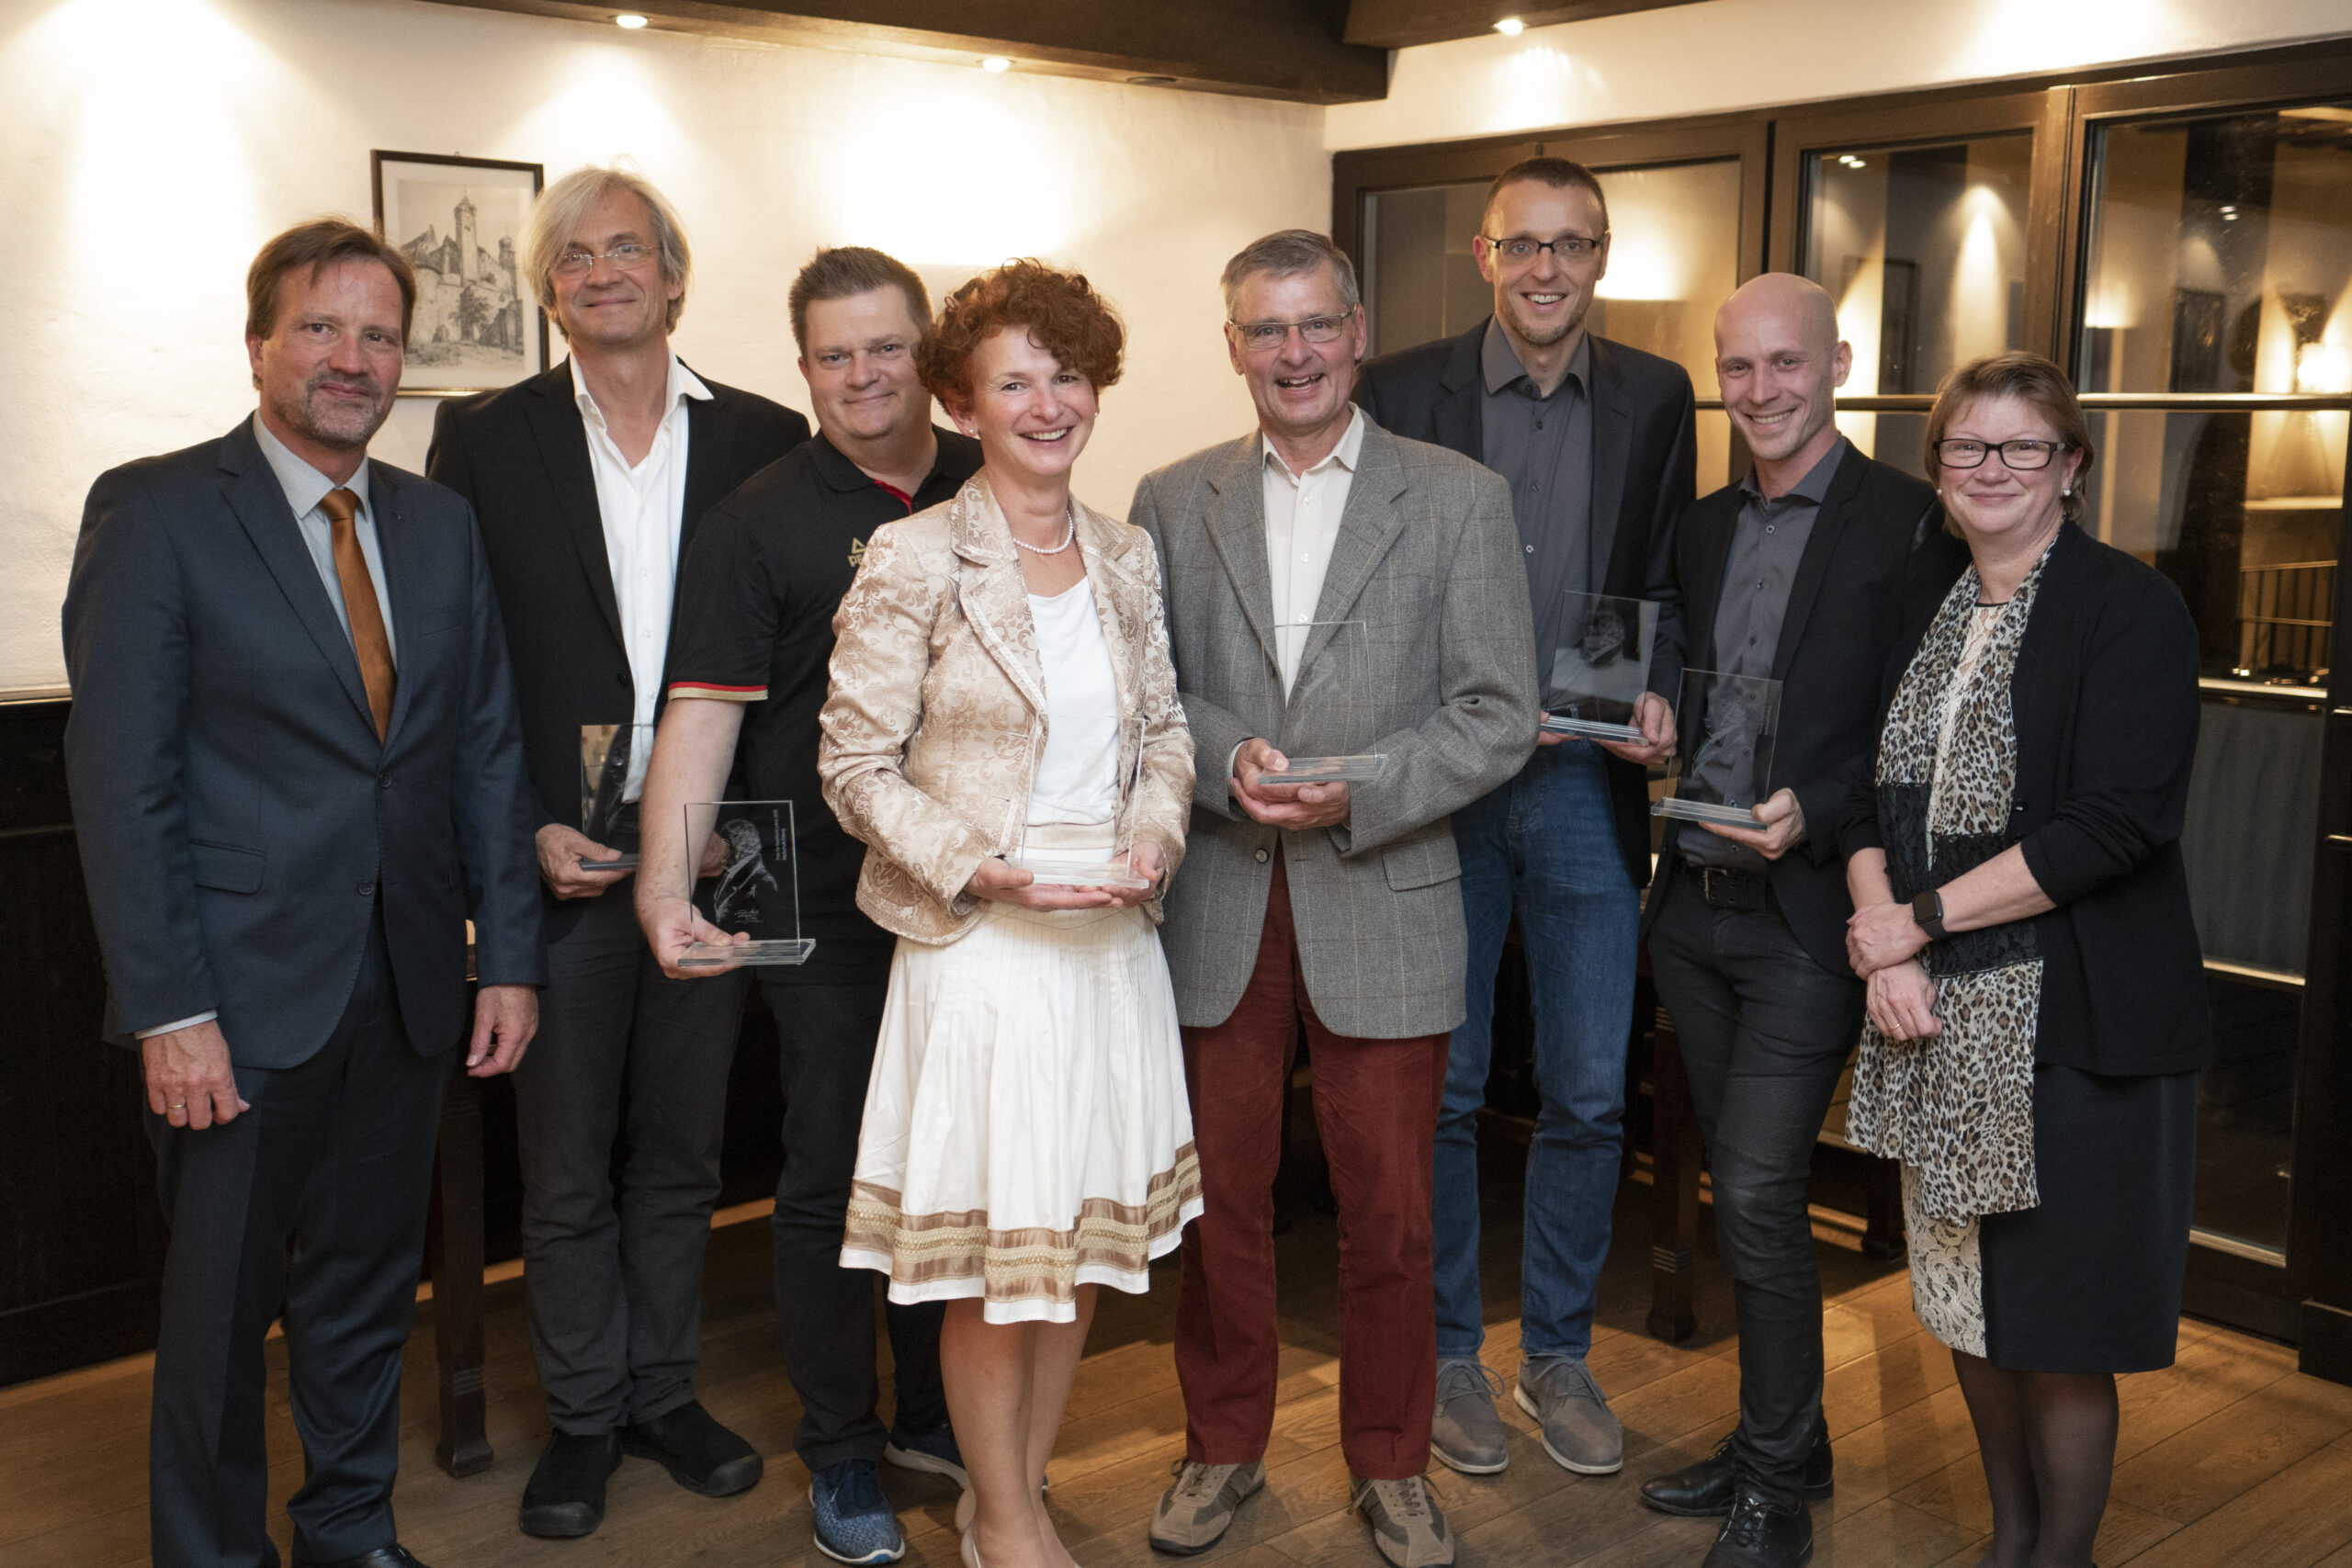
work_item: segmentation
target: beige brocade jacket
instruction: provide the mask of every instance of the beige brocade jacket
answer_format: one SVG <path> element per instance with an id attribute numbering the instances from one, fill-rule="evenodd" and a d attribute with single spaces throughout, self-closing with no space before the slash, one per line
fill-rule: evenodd
<path id="1" fill-rule="evenodd" d="M 962 891 L 981 862 L 1016 847 L 1046 729 L 1044 678 L 1017 550 L 982 474 L 949 502 L 876 530 L 838 613 L 818 764 L 824 797 L 845 830 L 869 846 L 857 889 L 858 906 L 885 929 L 920 943 L 946 944 L 978 922 L 981 904 Z M 1159 844 L 1170 879 L 1182 860 L 1194 773 L 1193 742 L 1176 691 L 1154 550 L 1144 533 L 1073 501 L 1076 534 L 1114 668 L 1124 716 L 1145 716 L 1143 763 L 1131 810 L 1136 839 Z M 1156 924 L 1163 913 L 1157 895 L 1147 907 Z M 1134 766 L 1132 749 L 1120 760 L 1123 778 Z"/>

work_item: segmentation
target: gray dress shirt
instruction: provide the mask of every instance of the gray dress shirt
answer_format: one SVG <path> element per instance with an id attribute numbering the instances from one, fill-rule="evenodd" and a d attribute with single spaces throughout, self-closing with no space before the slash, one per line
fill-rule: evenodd
<path id="1" fill-rule="evenodd" d="M 1580 337 L 1563 379 L 1548 397 L 1540 394 L 1497 320 L 1489 319 L 1482 345 L 1482 461 L 1508 481 L 1531 592 L 1538 671 L 1550 671 L 1557 641 L 1560 597 L 1566 592 L 1598 592 L 1590 518 L 1593 459 L 1593 413 L 1589 394 L 1590 337 Z"/>
<path id="2" fill-rule="evenodd" d="M 1772 673 L 1792 584 L 1820 505 L 1849 446 L 1841 435 L 1819 462 L 1791 490 L 1773 499 L 1763 496 L 1752 471 L 1739 482 L 1744 501 L 1736 517 L 1713 632 L 1716 672 L 1769 679 Z M 1690 824 L 1681 824 L 1679 840 L 1685 858 L 1694 863 L 1762 869 L 1769 863 L 1754 851 Z M 1728 781 L 1702 767 L 1694 775 L 1722 795 Z"/>
<path id="3" fill-rule="evenodd" d="M 257 412 L 252 422 L 256 439 L 297 519 L 302 540 L 321 576 L 329 601 L 348 640 L 351 626 L 333 554 L 333 524 L 319 504 L 334 488 L 351 489 L 358 501 L 354 530 L 375 591 L 390 651 L 397 669 L 398 648 L 370 497 L 368 460 L 364 457 L 351 479 L 340 487 L 283 445 Z"/>

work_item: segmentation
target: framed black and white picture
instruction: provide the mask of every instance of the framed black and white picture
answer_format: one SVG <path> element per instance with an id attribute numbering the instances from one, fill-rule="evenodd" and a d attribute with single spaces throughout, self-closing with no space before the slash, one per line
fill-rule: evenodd
<path id="1" fill-rule="evenodd" d="M 523 231 L 529 208 L 545 183 L 541 164 L 377 150 L 372 152 L 375 216 L 379 232 L 409 257 L 416 271 L 418 295 L 399 393 L 407 397 L 456 395 L 511 386 L 544 370 L 548 365 L 547 321 L 520 263 Z"/>

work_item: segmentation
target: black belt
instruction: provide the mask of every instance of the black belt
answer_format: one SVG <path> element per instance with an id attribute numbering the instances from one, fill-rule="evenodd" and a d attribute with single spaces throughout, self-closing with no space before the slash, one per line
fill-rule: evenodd
<path id="1" fill-rule="evenodd" d="M 1770 876 L 1765 872 L 1733 866 L 1703 865 L 1685 861 L 1682 868 L 1709 908 L 1743 912 L 1766 912 L 1770 908 Z"/>

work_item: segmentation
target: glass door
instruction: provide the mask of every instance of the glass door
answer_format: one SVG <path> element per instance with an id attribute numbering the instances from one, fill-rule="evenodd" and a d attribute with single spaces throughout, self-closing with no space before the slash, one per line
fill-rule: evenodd
<path id="1" fill-rule="evenodd" d="M 2291 1334 L 2295 1142 L 2301 1043 L 2325 1021 L 2306 1018 L 2312 901 L 2352 399 L 2352 94 L 2331 101 L 2189 113 L 2131 114 L 2132 91 L 2086 89 L 2078 288 L 2072 308 L 2074 370 L 2101 449 L 2086 526 L 2165 573 L 2180 588 L 2199 629 L 2204 709 L 2183 847 L 2212 998 L 2213 1053 L 2200 1085 L 2191 1305 L 2271 1333 Z"/>

